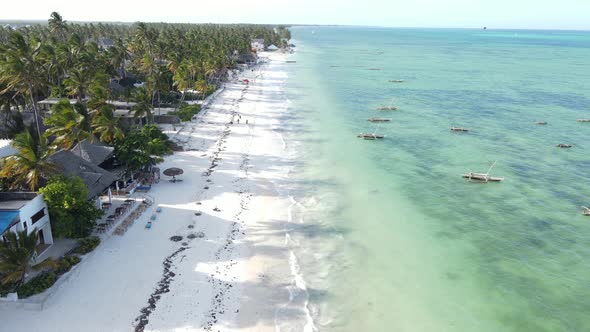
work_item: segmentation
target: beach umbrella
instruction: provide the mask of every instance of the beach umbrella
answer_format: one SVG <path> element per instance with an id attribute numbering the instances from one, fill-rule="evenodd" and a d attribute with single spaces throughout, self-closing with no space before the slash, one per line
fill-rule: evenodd
<path id="1" fill-rule="evenodd" d="M 111 204 L 112 204 L 112 191 L 110 187 L 108 189 L 108 203 Z"/>
<path id="2" fill-rule="evenodd" d="M 175 182 L 176 180 L 176 176 L 183 174 L 183 170 L 179 168 L 173 167 L 174 168 L 169 168 L 163 171 L 163 174 L 167 176 L 171 176 L 173 177 L 172 181 Z"/>

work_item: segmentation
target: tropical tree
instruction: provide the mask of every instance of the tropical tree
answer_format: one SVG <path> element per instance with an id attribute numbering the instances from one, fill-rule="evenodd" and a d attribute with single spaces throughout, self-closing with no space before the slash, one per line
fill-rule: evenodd
<path id="1" fill-rule="evenodd" d="M 133 111 L 135 118 L 141 118 L 147 115 L 148 123 L 151 123 L 153 118 L 152 107 L 152 97 L 147 89 L 143 87 L 141 87 L 132 91 L 132 97 L 136 103 L 130 112 Z"/>
<path id="2" fill-rule="evenodd" d="M 38 121 L 38 112 L 36 99 L 35 95 L 37 91 L 43 87 L 46 81 L 42 73 L 40 66 L 39 54 L 41 46 L 41 43 L 26 39 L 19 31 L 11 33 L 7 44 L 0 48 L 0 83 L 5 83 L 5 88 L 0 93 L 3 94 L 11 90 L 28 95 L 29 100 L 35 115 L 37 134 L 41 137 L 41 133 Z"/>
<path id="3" fill-rule="evenodd" d="M 67 74 L 69 74 L 68 78 L 64 81 L 68 94 L 72 96 L 76 96 L 77 100 L 81 103 L 86 94 L 87 89 L 89 88 L 92 83 L 92 75 L 87 68 L 74 68 Z"/>
<path id="4" fill-rule="evenodd" d="M 92 126 L 95 134 L 99 135 L 99 139 L 103 142 L 111 144 L 115 140 L 124 138 L 123 130 L 119 126 L 119 118 L 115 117 L 112 109 L 109 105 L 104 105 L 99 111 L 99 113 L 94 117 Z"/>
<path id="5" fill-rule="evenodd" d="M 59 37 L 60 40 L 63 41 L 65 40 L 65 33 L 68 31 L 66 21 L 62 18 L 60 14 L 56 12 L 52 12 L 48 21 L 48 23 L 51 33 L 52 33 Z"/>
<path id="6" fill-rule="evenodd" d="M 115 151 L 115 155 L 122 161 L 127 164 L 127 167 L 132 170 L 138 170 L 145 166 L 154 165 L 163 161 L 162 156 L 172 153 L 169 147 L 170 144 L 166 135 L 161 132 L 156 126 L 151 125 L 147 125 L 140 129 L 134 129 L 130 131 L 124 139 L 118 139 L 114 141 Z"/>
<path id="7" fill-rule="evenodd" d="M 62 99 L 52 107 L 51 115 L 45 119 L 45 124 L 51 127 L 45 131 L 45 136 L 48 137 L 55 136 L 53 143 L 55 145 L 66 149 L 70 149 L 77 143 L 85 139 L 93 140 L 92 134 L 85 129 L 87 127 L 85 117 L 77 112 L 67 99 Z"/>
<path id="8" fill-rule="evenodd" d="M 53 235 L 58 237 L 77 238 L 81 238 L 90 235 L 95 225 L 95 221 L 104 213 L 96 207 L 93 201 L 88 201 L 87 196 L 87 188 L 81 178 L 75 177 L 56 176 L 51 178 L 46 186 L 42 187 L 39 191 L 44 194 L 44 198 L 47 203 L 50 217 Z"/>
<path id="9" fill-rule="evenodd" d="M 27 131 L 17 135 L 11 144 L 16 150 L 16 154 L 2 158 L 2 168 L 0 171 L 0 177 L 5 178 L 10 182 L 10 188 L 15 189 L 25 187 L 32 191 L 37 191 L 41 182 L 57 172 L 57 166 L 48 160 L 51 151 L 47 147 L 47 142 L 44 137 L 40 137 L 38 142 L 34 140 L 31 134 Z"/>
<path id="10" fill-rule="evenodd" d="M 38 264 L 31 266 L 31 262 L 36 253 L 36 247 L 38 239 L 38 231 L 34 230 L 29 235 L 25 230 L 16 233 L 12 232 L 7 232 L 4 236 L 6 241 L 0 241 L 0 273 L 2 276 L 2 285 L 14 284 L 17 287 L 23 283 L 27 274 L 32 269 L 40 269 L 50 267 L 55 267 L 56 263 L 50 258 L 49 258 Z"/>

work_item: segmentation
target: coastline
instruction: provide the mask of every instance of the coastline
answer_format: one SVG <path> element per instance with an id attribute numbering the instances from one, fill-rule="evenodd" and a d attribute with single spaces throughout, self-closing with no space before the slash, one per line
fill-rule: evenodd
<path id="1" fill-rule="evenodd" d="M 283 323 L 292 326 L 305 326 L 305 310 L 292 301 L 289 288 L 293 283 L 289 265 L 290 254 L 285 238 L 289 197 L 278 192 L 276 186 L 287 179 L 289 163 L 283 159 L 285 146 L 274 129 L 281 124 L 280 118 L 287 108 L 283 85 L 287 77 L 281 66 L 285 61 L 287 54 L 273 53 L 265 55 L 271 60 L 240 77 L 250 79 L 248 86 L 238 81 L 225 83 L 225 88 L 195 120 L 187 123 L 172 137 L 186 149 L 166 158 L 160 168 L 179 167 L 184 169 L 183 181 L 175 183 L 163 180 L 148 193 L 157 200 L 124 235 L 111 237 L 101 244 L 83 266 L 77 269 L 34 320 L 27 320 L 28 312 L 10 309 L 0 312 L 4 327 L 12 331 L 163 331 L 276 331 Z M 149 231 L 143 227 L 158 205 L 163 209 Z M 170 241 L 171 236 L 183 236 L 179 242 Z"/>

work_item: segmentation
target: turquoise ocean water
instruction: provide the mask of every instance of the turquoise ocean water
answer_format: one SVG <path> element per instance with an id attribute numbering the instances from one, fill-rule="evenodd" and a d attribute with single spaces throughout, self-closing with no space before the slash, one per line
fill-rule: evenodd
<path id="1" fill-rule="evenodd" d="M 284 135 L 298 162 L 292 173 L 294 206 L 290 237 L 307 289 L 308 306 L 318 331 L 590 331 L 590 217 L 582 216 L 580 205 L 590 205 L 590 123 L 578 123 L 576 119 L 590 117 L 590 32 L 401 29 L 296 27 L 291 30 L 298 51 L 290 59 L 298 62 L 287 65 L 289 76 L 287 90 L 291 106 Z M 483 172 L 496 160 L 492 175 L 506 177 L 503 183 L 477 184 L 465 182 L 460 175 L 467 171 Z M 387 135 L 383 141 L 364 141 L 355 137 L 358 132 L 375 132 Z M 365 120 L 375 116 L 391 118 L 392 122 L 376 126 Z M 392 103 L 400 110 L 381 113 L 374 108 Z M 450 126 L 464 126 L 472 131 L 462 134 L 450 133 Z M 557 149 L 559 143 L 573 144 L 571 149 Z M 546 126 L 535 125 L 536 120 L 549 122 Z M 401 78 L 405 83 L 388 83 Z"/>

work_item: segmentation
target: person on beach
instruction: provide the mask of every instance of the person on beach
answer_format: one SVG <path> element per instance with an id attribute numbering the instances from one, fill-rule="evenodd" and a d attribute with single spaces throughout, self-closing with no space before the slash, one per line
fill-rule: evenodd
<path id="1" fill-rule="evenodd" d="M 246 119 L 246 124 L 248 124 L 248 119 Z"/>

